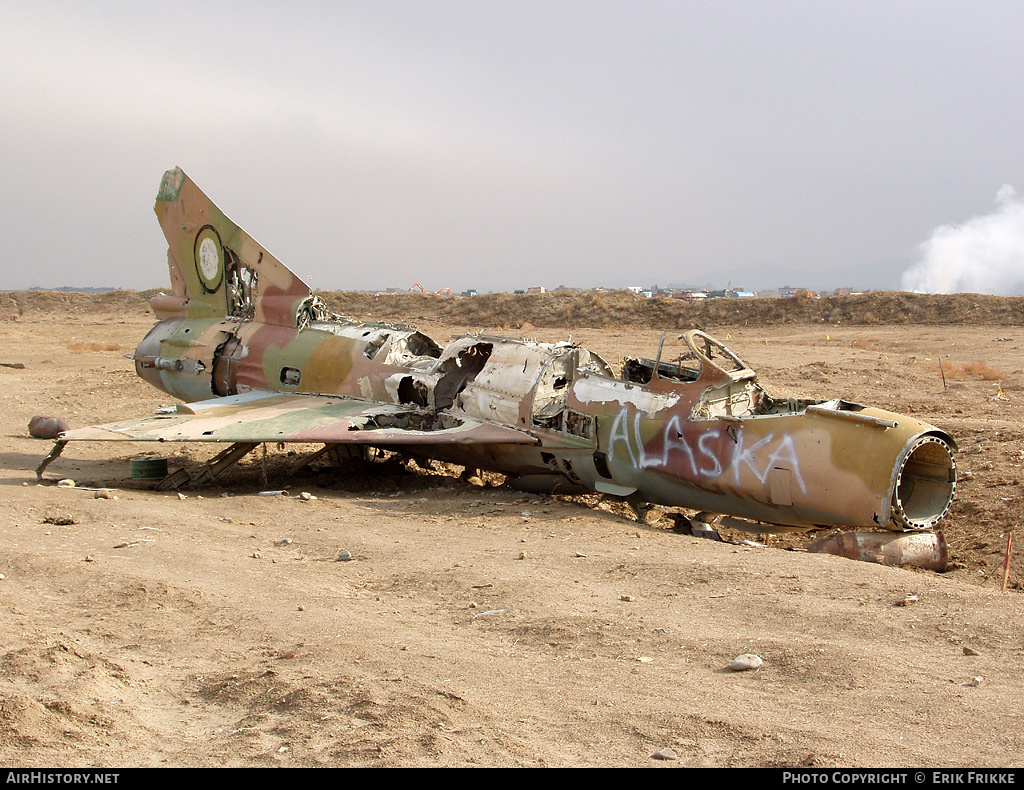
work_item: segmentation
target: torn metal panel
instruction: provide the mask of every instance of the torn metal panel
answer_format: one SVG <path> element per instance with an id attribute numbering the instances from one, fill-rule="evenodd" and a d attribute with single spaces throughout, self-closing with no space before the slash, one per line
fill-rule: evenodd
<path id="1" fill-rule="evenodd" d="M 535 490 L 598 491 L 640 502 L 717 513 L 772 529 L 837 526 L 911 531 L 935 528 L 948 512 L 956 488 L 955 442 L 946 432 L 918 420 L 844 400 L 775 399 L 761 386 L 754 371 L 726 346 L 702 331 L 689 331 L 659 346 L 655 358 L 627 357 L 619 372 L 583 346 L 481 334 L 458 337 L 443 346 L 409 326 L 359 321 L 332 314 L 305 284 L 230 220 L 177 168 L 164 175 L 155 208 L 169 245 L 168 260 L 172 291 L 150 301 L 159 321 L 134 352 L 136 371 L 150 384 L 186 402 L 172 412 L 64 433 L 39 468 L 39 474 L 72 441 L 316 442 L 332 447 L 384 447 L 503 473 Z"/>

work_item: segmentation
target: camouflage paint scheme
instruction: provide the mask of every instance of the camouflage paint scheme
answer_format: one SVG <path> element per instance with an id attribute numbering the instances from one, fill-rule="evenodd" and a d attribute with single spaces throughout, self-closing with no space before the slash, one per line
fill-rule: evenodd
<path id="1" fill-rule="evenodd" d="M 949 510 L 956 484 L 955 443 L 947 433 L 916 419 L 844 401 L 775 400 L 757 383 L 756 374 L 722 344 L 700 331 L 684 332 L 676 352 L 659 351 L 658 360 L 627 358 L 618 376 L 604 360 L 579 345 L 467 334 L 442 347 L 412 327 L 356 321 L 331 314 L 306 285 L 229 219 L 177 168 L 164 174 L 155 209 L 167 239 L 172 291 L 150 300 L 159 320 L 133 355 L 139 376 L 185 403 L 155 416 L 71 431 L 61 435 L 38 474 L 72 441 L 119 440 L 173 442 L 294 442 L 377 447 L 504 473 L 525 489 L 568 492 L 597 491 L 643 503 L 725 514 L 757 524 L 756 530 L 837 526 L 916 530 L 933 529 Z"/>

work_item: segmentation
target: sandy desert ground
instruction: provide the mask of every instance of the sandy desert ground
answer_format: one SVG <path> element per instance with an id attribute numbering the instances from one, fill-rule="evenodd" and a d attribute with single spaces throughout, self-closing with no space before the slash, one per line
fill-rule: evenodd
<path id="1" fill-rule="evenodd" d="M 51 444 L 28 436 L 27 423 L 36 413 L 63 417 L 74 427 L 147 414 L 170 400 L 135 377 L 129 354 L 153 321 L 139 299 L 105 312 L 79 307 L 25 310 L 0 322 L 0 728 L 0 765 L 31 767 L 204 766 L 1024 766 L 1024 622 L 1021 467 L 1024 462 L 1024 327 L 993 324 L 707 326 L 752 365 L 772 394 L 841 397 L 913 414 L 952 432 L 960 445 L 957 502 L 943 526 L 954 566 L 946 573 L 883 566 L 804 552 L 798 539 L 760 548 L 674 534 L 667 519 L 638 523 L 625 508 L 595 498 L 560 499 L 518 493 L 491 475 L 480 488 L 444 470 L 416 472 L 396 463 L 349 476 L 318 466 L 290 478 L 282 472 L 293 458 L 275 448 L 236 467 L 214 486 L 177 495 L 129 479 L 129 459 L 153 448 L 118 444 L 70 445 L 39 486 L 32 471 Z M 612 360 L 657 349 L 658 331 L 566 327 L 529 332 L 547 341 L 572 337 Z M 1006 537 L 1014 529 L 1018 543 L 1007 592 L 1000 591 Z M 765 660 L 758 671 L 731 673 L 730 660 L 749 651 Z M 171 467 L 204 458 L 187 446 L 171 454 Z M 421 327 L 442 341 L 461 328 L 428 324 Z M 677 760 L 652 760 L 664 748 L 675 750 Z M 58 478 L 75 479 L 75 489 L 53 485 Z M 258 496 L 259 492 L 286 488 L 287 496 Z"/>

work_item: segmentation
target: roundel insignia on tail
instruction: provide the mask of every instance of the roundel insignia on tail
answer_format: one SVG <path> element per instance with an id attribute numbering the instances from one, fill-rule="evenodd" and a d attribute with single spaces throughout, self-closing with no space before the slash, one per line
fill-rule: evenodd
<path id="1" fill-rule="evenodd" d="M 220 287 L 223 281 L 224 271 L 224 254 L 219 235 L 213 226 L 205 225 L 196 235 L 194 247 L 194 253 L 196 269 L 201 284 L 207 293 L 215 293 Z"/>

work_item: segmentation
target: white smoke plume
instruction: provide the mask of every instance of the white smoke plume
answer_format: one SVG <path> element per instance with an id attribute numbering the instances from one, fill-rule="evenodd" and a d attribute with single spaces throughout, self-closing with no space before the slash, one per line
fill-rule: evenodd
<path id="1" fill-rule="evenodd" d="M 921 257 L 902 277 L 903 290 L 930 293 L 949 293 L 966 292 L 1002 295 L 1024 295 L 1024 204 L 1012 186 L 1004 185 L 997 193 L 995 210 L 989 214 L 972 218 L 962 224 L 937 227 L 920 247 Z"/>

